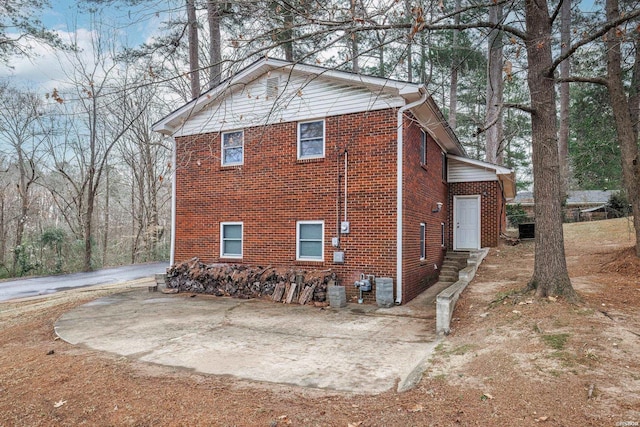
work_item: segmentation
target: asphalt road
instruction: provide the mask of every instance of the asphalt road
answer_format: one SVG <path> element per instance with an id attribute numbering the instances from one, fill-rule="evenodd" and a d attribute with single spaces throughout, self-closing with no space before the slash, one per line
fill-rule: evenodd
<path id="1" fill-rule="evenodd" d="M 10 281 L 0 282 L 0 301 L 54 293 L 58 291 L 74 288 L 108 284 L 114 284 L 152 276 L 157 273 L 164 273 L 168 266 L 166 262 L 139 264 L 105 269 L 82 273 L 19 279 Z"/>

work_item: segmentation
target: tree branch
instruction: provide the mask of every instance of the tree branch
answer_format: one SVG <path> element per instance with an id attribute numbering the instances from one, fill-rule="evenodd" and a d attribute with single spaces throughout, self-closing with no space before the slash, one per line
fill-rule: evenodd
<path id="1" fill-rule="evenodd" d="M 600 29 L 569 48 L 566 52 L 554 60 L 549 70 L 549 75 L 553 75 L 556 69 L 563 61 L 571 56 L 581 47 L 603 36 L 612 28 L 616 27 L 621 24 L 636 18 L 640 16 L 640 8 L 617 19 L 604 23 Z"/>
<path id="2" fill-rule="evenodd" d="M 520 110 L 527 113 L 532 114 L 536 113 L 535 112 L 535 111 L 531 106 L 523 104 L 515 103 L 503 103 L 503 107 L 506 108 L 510 108 Z"/>
<path id="3" fill-rule="evenodd" d="M 557 83 L 589 83 L 607 86 L 609 81 L 603 77 L 591 77 L 575 76 L 571 76 L 566 78 L 558 78 L 554 81 Z"/>

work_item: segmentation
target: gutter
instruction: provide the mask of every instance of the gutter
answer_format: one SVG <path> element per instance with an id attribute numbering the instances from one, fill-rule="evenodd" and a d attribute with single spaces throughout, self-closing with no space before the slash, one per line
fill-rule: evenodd
<path id="1" fill-rule="evenodd" d="M 397 207 L 397 233 L 396 237 L 397 243 L 396 276 L 396 304 L 401 304 L 403 294 L 402 289 L 402 284 L 403 270 L 402 266 L 403 258 L 403 115 L 405 111 L 423 103 L 428 99 L 428 95 L 423 85 L 419 90 L 423 92 L 420 99 L 411 103 L 405 105 L 398 110 L 397 115 Z"/>

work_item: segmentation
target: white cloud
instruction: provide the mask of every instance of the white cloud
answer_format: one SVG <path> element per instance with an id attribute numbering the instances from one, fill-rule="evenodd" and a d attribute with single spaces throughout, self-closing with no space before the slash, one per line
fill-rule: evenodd
<path id="1" fill-rule="evenodd" d="M 30 41 L 32 57 L 16 56 L 10 59 L 11 68 L 0 66 L 0 78 L 8 78 L 13 84 L 36 91 L 48 92 L 55 87 L 59 88 L 65 85 L 68 80 L 66 71 L 71 70 L 69 59 L 73 53 L 57 50 L 41 43 Z M 80 49 L 79 56 L 88 60 L 92 59 L 92 32 L 81 28 L 73 33 L 61 31 L 56 31 L 60 38 L 66 42 L 74 41 Z"/>

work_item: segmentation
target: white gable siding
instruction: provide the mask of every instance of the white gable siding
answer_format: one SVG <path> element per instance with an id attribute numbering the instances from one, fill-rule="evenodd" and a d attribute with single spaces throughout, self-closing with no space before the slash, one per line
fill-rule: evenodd
<path id="1" fill-rule="evenodd" d="M 460 162 L 453 159 L 448 159 L 448 182 L 467 182 L 490 181 L 496 181 L 498 178 L 494 170 Z"/>
<path id="2" fill-rule="evenodd" d="M 396 97 L 386 94 L 375 93 L 364 87 L 356 87 L 334 81 L 323 79 L 321 75 L 309 77 L 304 75 L 279 72 L 271 72 L 244 86 L 236 88 L 232 93 L 227 92 L 221 101 L 214 100 L 209 106 L 187 120 L 174 136 L 180 136 L 222 131 L 283 122 L 295 121 L 402 106 L 406 103 L 402 97 Z M 267 99 L 267 80 L 275 77 L 279 78 L 278 88 L 280 95 L 275 99 Z"/>

